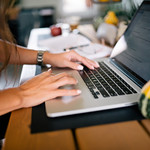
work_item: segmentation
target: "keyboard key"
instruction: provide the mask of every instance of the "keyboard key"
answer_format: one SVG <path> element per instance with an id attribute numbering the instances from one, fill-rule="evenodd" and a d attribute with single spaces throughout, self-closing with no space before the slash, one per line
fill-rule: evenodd
<path id="1" fill-rule="evenodd" d="M 89 89 L 91 93 L 95 99 L 98 99 L 98 95 L 102 95 L 103 97 L 107 97 L 121 95 L 129 94 L 134 93 L 138 93 L 127 83 L 118 75 L 110 68 L 103 62 L 101 62 L 99 63 L 100 67 L 95 69 L 96 70 L 91 70 L 86 67 L 85 65 L 84 70 L 85 71 L 79 71 L 79 73 L 83 79 Z M 98 91 L 95 90 L 97 89 Z"/>
<path id="2" fill-rule="evenodd" d="M 117 87 L 114 88 L 114 89 L 117 93 L 119 95 L 126 95 Z"/>
<path id="3" fill-rule="evenodd" d="M 102 88 L 98 88 L 99 92 L 101 93 L 103 97 L 109 97 L 108 93 Z"/>
<path id="4" fill-rule="evenodd" d="M 131 94 L 133 92 L 129 91 L 126 87 L 123 87 L 122 90 L 127 94 Z"/>

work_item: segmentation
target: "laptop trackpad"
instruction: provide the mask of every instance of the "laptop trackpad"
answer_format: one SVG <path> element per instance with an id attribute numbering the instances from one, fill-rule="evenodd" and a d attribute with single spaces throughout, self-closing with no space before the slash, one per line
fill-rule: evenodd
<path id="1" fill-rule="evenodd" d="M 77 96 L 63 96 L 57 99 L 62 100 L 62 102 L 66 104 L 71 102 L 75 99 L 76 99 Z M 63 89 L 68 89 L 66 90 L 76 89 L 75 85 L 66 85 L 60 88 Z"/>

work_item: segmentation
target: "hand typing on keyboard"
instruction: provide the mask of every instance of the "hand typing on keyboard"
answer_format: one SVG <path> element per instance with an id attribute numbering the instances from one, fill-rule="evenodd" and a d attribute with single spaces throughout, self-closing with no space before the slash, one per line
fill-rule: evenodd
<path id="1" fill-rule="evenodd" d="M 83 71 L 79 71 L 79 73 L 86 84 L 88 88 L 94 97 L 94 98 L 98 99 L 101 94 L 104 97 L 108 97 L 113 96 L 122 95 L 134 93 L 138 93 L 127 83 L 118 75 L 103 62 L 101 62 L 99 63 L 100 67 L 95 69 L 96 70 L 91 70 L 86 67 L 85 66 Z"/>

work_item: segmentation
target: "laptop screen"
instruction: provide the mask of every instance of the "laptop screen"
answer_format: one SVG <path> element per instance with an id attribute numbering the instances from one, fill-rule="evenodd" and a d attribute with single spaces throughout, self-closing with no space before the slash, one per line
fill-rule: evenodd
<path id="1" fill-rule="evenodd" d="M 118 42 L 114 48 L 113 52 L 111 57 L 113 58 L 112 60 L 117 62 L 126 68 L 128 71 L 141 79 L 143 79 L 143 82 L 150 80 L 150 1 L 146 1 L 144 2 L 143 2 L 136 14 L 132 20 L 125 33 Z M 116 54 L 114 53 L 117 52 Z"/>

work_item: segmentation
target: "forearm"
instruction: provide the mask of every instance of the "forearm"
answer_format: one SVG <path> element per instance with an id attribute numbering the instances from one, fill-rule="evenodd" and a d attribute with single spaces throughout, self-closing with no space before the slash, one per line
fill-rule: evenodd
<path id="1" fill-rule="evenodd" d="M 36 64 L 37 62 L 37 56 L 38 50 L 32 50 L 22 47 L 18 46 L 18 50 L 20 57 L 20 64 Z M 45 51 L 43 55 L 43 64 L 51 64 L 51 58 L 52 60 L 55 59 L 55 54 L 53 54 L 49 52 Z M 15 62 L 15 59 L 14 60 Z"/>
<path id="2" fill-rule="evenodd" d="M 0 91 L 0 115 L 2 115 L 17 109 L 22 108 L 22 102 L 21 98 L 19 94 L 19 92 L 17 88 L 10 88 L 12 89 L 8 89 L 6 90 Z"/>
<path id="3" fill-rule="evenodd" d="M 36 64 L 37 62 L 37 56 L 38 50 L 33 50 L 23 47 L 22 47 L 18 45 L 16 45 L 16 48 L 14 44 L 10 44 L 8 41 L 6 44 L 10 51 L 10 57 L 9 64 Z M 45 52 L 43 56 L 43 64 L 51 64 L 52 62 L 52 65 L 56 63 L 55 57 L 56 59 L 57 53 L 56 55 L 48 52 Z M 0 42 L 0 62 L 4 62 L 5 60 L 4 47 L 4 43 L 1 39 Z"/>
<path id="4" fill-rule="evenodd" d="M 13 59 L 16 57 L 12 56 L 11 59 L 10 63 L 14 63 L 25 64 L 36 64 L 37 62 L 37 51 L 28 49 L 24 47 L 18 46 L 17 47 L 17 48 L 19 56 L 19 61 L 18 59 L 16 63 L 16 59 Z"/>
<path id="5" fill-rule="evenodd" d="M 18 50 L 20 58 L 20 64 L 36 64 L 37 62 L 37 56 L 38 50 L 32 50 L 22 47 L 18 46 Z M 54 56 L 55 54 L 50 53 L 46 51 L 45 53 L 44 51 L 43 58 L 43 64 L 49 64 L 52 62 L 50 61 Z"/>
<path id="6" fill-rule="evenodd" d="M 9 48 L 10 52 L 10 59 L 9 63 L 12 64 L 36 64 L 37 52 L 38 51 L 32 50 L 30 50 L 24 47 L 23 47 L 16 45 L 16 48 L 14 44 L 11 44 L 7 42 L 6 45 L 8 47 L 4 47 L 4 43 L 1 39 L 0 41 L 0 54 L 1 52 L 0 58 L 0 62 L 4 62 L 5 60 L 5 56 L 4 54 L 5 48 Z M 17 53 L 16 51 L 17 48 Z"/>

